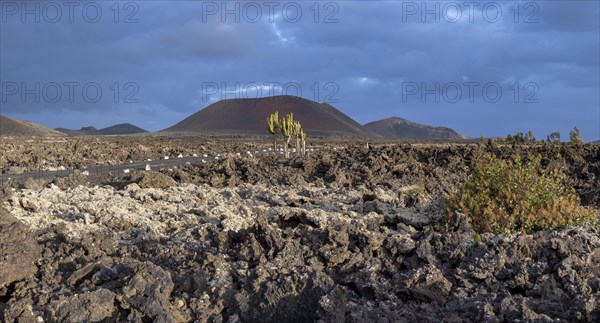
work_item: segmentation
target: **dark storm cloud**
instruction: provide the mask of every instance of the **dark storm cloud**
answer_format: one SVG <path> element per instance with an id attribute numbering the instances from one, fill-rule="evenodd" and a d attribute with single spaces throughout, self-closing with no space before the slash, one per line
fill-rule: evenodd
<path id="1" fill-rule="evenodd" d="M 90 124 L 104 126 L 120 122 L 132 122 L 152 130 L 162 129 L 223 97 L 281 94 L 284 88 L 294 90 L 298 84 L 304 97 L 319 101 L 330 100 L 337 107 L 362 123 L 394 115 L 422 122 L 449 126 L 472 136 L 499 135 L 532 129 L 539 137 L 558 129 L 565 133 L 577 124 L 587 139 L 600 138 L 599 57 L 599 3 L 594 1 L 555 1 L 519 2 L 518 8 L 511 2 L 476 2 L 472 9 L 465 2 L 401 1 L 357 1 L 321 2 L 317 9 L 312 2 L 277 2 L 272 13 L 267 4 L 260 2 L 161 1 L 137 2 L 128 8 L 123 1 L 118 8 L 107 2 L 79 2 L 71 23 L 63 7 L 63 18 L 56 23 L 46 22 L 42 13 L 40 24 L 28 15 L 23 23 L 20 13 L 12 14 L 3 0 L 0 48 L 0 77 L 3 84 L 17 85 L 18 89 L 3 86 L 2 115 L 29 119 L 54 127 L 63 126 L 78 127 Z M 461 84 L 462 96 L 458 102 L 450 102 L 442 95 L 438 103 L 435 95 L 407 95 L 406 84 L 424 84 L 426 90 L 451 83 Z M 489 82 L 502 87 L 502 95 L 498 102 L 488 102 L 481 88 Z M 101 6 L 102 15 L 98 22 L 90 23 L 80 8 Z M 23 81 L 30 91 L 39 82 L 41 95 L 39 103 L 33 94 L 21 95 Z M 52 83 L 60 84 L 63 96 L 57 102 L 50 102 L 54 93 Z M 471 99 L 463 82 L 476 82 L 480 84 Z M 74 98 L 70 100 L 65 82 L 77 82 Z M 238 17 L 230 13 L 222 17 L 222 8 L 235 9 L 237 4 L 241 10 Z M 98 86 L 103 96 L 95 103 L 93 95 Z M 91 83 L 88 94 L 82 93 L 83 88 Z M 528 96 L 534 97 L 538 102 L 525 102 Z M 257 5 L 262 12 L 258 20 L 255 9 Z M 21 8 L 21 2 L 7 1 Z M 424 14 L 423 9 L 440 11 Z"/>

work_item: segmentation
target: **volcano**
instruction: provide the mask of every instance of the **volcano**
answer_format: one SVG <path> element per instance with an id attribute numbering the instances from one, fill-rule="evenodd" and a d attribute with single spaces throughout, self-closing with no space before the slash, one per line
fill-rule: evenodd
<path id="1" fill-rule="evenodd" d="M 197 112 L 171 127 L 167 128 L 163 132 L 198 134 L 233 135 L 242 135 L 246 134 L 259 135 L 267 134 L 266 120 L 269 115 L 278 111 L 280 119 L 288 113 L 294 113 L 294 119 L 300 121 L 305 132 L 312 136 L 351 136 L 368 137 L 377 135 L 364 127 L 328 103 L 320 103 L 294 96 L 274 96 L 255 99 L 229 99 L 219 101 Z"/>

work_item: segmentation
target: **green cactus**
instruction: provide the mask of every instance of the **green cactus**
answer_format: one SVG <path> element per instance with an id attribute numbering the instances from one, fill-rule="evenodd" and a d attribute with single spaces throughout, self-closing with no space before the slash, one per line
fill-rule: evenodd
<path id="1" fill-rule="evenodd" d="M 301 152 L 302 156 L 305 156 L 305 144 L 306 134 L 301 128 L 298 135 L 298 137 L 301 142 Z"/>
<path id="2" fill-rule="evenodd" d="M 295 145 L 297 152 L 300 153 L 300 132 L 303 130 L 299 121 L 295 121 L 294 124 L 294 135 L 296 136 L 296 140 Z"/>
<path id="3" fill-rule="evenodd" d="M 277 130 L 279 126 L 278 110 L 276 112 L 270 115 L 267 119 L 267 129 L 269 132 L 273 137 L 273 146 L 275 152 L 277 149 Z"/>
<path id="4" fill-rule="evenodd" d="M 281 119 L 279 122 L 279 128 L 284 138 L 284 153 L 286 158 L 289 158 L 289 150 L 288 148 L 291 137 L 295 135 L 295 126 L 293 118 L 293 113 L 288 113 L 285 118 Z"/>

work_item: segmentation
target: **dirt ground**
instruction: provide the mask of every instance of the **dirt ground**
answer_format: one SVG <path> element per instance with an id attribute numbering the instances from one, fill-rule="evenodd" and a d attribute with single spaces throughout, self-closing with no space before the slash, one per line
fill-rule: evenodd
<path id="1" fill-rule="evenodd" d="M 54 181 L 2 187 L 0 221 L 0 320 L 10 322 L 100 321 L 167 322 L 383 322 L 428 321 L 438 322 L 565 321 L 600 322 L 600 229 L 590 226 L 508 235 L 483 234 L 478 240 L 463 214 L 446 214 L 443 196 L 456 190 L 470 174 L 474 159 L 487 151 L 505 159 L 517 155 L 542 154 L 544 166 L 565 170 L 585 206 L 600 210 L 600 145 L 487 146 L 483 144 L 414 143 L 360 142 L 319 140 L 310 144 L 317 149 L 304 158 L 285 159 L 280 155 L 244 156 L 244 151 L 268 149 L 268 139 L 170 138 L 70 138 L 61 143 L 14 141 L 1 141 L 0 164 L 8 164 L 12 171 L 61 166 L 76 167 L 158 158 L 165 155 L 219 152 L 224 156 L 219 161 L 148 172 L 135 172 L 123 178 L 92 179 L 78 175 Z"/>

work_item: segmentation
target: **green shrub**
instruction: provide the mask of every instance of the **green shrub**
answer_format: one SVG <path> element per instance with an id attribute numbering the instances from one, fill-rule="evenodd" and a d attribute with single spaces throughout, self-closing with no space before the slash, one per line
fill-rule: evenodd
<path id="1" fill-rule="evenodd" d="M 547 135 L 547 142 L 558 143 L 560 143 L 560 133 L 558 131 L 554 131 L 556 132 L 552 132 L 548 137 Z"/>
<path id="2" fill-rule="evenodd" d="M 499 160 L 494 157 L 488 156 L 477 161 L 472 175 L 456 194 L 447 198 L 450 209 L 462 212 L 466 214 L 473 228 L 478 232 L 508 233 L 518 231 L 541 230 L 576 225 L 586 222 L 597 223 L 598 219 L 594 212 L 581 206 L 580 200 L 574 190 L 565 186 L 566 176 L 556 171 L 544 171 L 541 166 L 541 156 L 531 157 L 524 161 L 520 157 L 510 161 Z"/>
<path id="3" fill-rule="evenodd" d="M 584 144 L 580 131 L 577 127 L 573 127 L 575 128 L 570 132 L 570 141 L 569 141 L 571 144 L 575 144 L 580 145 Z"/>
<path id="4" fill-rule="evenodd" d="M 531 130 L 525 134 L 521 132 L 517 132 L 514 136 L 509 134 L 506 138 L 499 140 L 510 144 L 528 144 L 535 143 L 536 139 Z"/>

